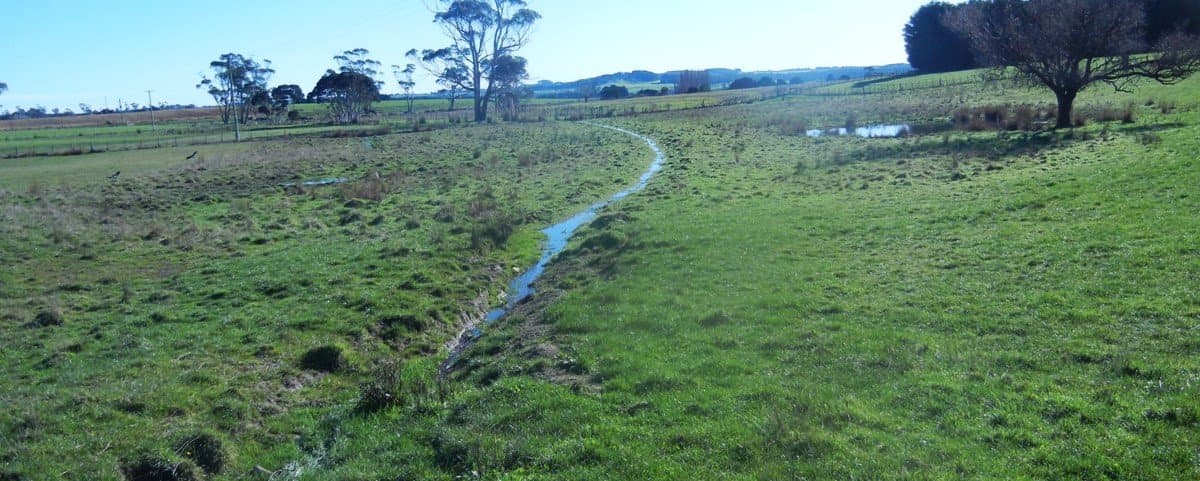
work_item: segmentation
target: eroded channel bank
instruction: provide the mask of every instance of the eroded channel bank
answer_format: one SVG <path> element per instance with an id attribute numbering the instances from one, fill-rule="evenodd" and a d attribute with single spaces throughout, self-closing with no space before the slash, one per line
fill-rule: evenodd
<path id="1" fill-rule="evenodd" d="M 581 226 L 595 219 L 599 210 L 614 202 L 622 199 L 645 188 L 653 176 L 661 169 L 665 159 L 665 155 L 654 140 L 641 134 L 617 127 L 586 121 L 581 123 L 620 132 L 637 138 L 645 142 L 656 156 L 636 183 L 591 206 L 562 222 L 549 226 L 541 231 L 547 236 L 539 261 L 533 266 L 527 269 L 509 284 L 508 295 L 504 306 L 489 311 L 484 315 L 471 315 L 465 316 L 462 330 L 449 345 L 450 355 L 441 365 L 440 371 L 443 375 L 449 371 L 465 349 L 469 347 L 481 334 L 481 326 L 493 323 L 502 318 L 514 307 L 529 298 L 534 292 L 532 285 L 539 279 L 554 256 L 564 250 L 569 240 Z"/>

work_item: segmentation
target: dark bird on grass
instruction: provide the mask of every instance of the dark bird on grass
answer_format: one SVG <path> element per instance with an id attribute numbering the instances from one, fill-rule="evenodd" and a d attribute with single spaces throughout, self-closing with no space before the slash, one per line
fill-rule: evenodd
<path id="1" fill-rule="evenodd" d="M 186 157 L 186 160 L 191 160 L 195 158 L 198 154 L 198 151 L 194 151 L 193 153 Z"/>
<path id="2" fill-rule="evenodd" d="M 109 181 L 114 181 L 119 177 L 120 173 L 120 171 L 117 171 L 111 175 L 107 177 Z"/>

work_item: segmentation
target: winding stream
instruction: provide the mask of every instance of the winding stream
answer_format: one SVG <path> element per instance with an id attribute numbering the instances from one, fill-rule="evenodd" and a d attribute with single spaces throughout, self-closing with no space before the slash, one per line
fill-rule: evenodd
<path id="1" fill-rule="evenodd" d="M 539 261 L 512 281 L 508 290 L 509 294 L 504 306 L 489 311 L 483 319 L 484 324 L 491 324 L 502 318 L 513 308 L 530 297 L 534 292 L 532 284 L 539 279 L 554 256 L 564 250 L 569 240 L 579 227 L 595 219 L 599 210 L 612 203 L 644 189 L 654 174 L 661 170 L 665 155 L 654 140 L 640 134 L 617 127 L 585 121 L 580 123 L 620 132 L 637 138 L 645 142 L 655 154 L 653 161 L 635 184 L 603 200 L 592 205 L 564 221 L 541 230 L 547 237 Z M 482 334 L 478 323 L 466 325 L 458 337 L 450 344 L 451 352 L 449 357 L 442 365 L 442 374 L 446 373 L 466 348 Z"/>

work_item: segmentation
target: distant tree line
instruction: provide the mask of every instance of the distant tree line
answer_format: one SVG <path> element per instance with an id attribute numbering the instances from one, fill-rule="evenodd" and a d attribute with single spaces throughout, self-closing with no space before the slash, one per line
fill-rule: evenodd
<path id="1" fill-rule="evenodd" d="M 764 76 L 756 80 L 750 77 L 745 77 L 739 78 L 730 83 L 728 87 L 729 90 L 733 90 L 753 88 L 788 84 L 788 81 L 781 79 L 775 79 L 769 76 Z"/>
<path id="2" fill-rule="evenodd" d="M 944 19 L 957 15 L 964 9 L 996 4 L 1022 4 L 1027 2 L 1020 0 L 974 0 L 963 4 L 952 4 L 936 0 L 919 8 L 904 27 L 904 37 L 909 64 L 917 71 L 928 73 L 972 69 L 983 65 L 972 50 L 968 37 L 947 26 Z M 1200 0 L 1134 0 L 1124 5 L 1133 9 L 1118 13 L 1136 22 L 1141 27 L 1136 50 L 1140 53 L 1155 51 L 1159 43 L 1170 34 L 1181 30 L 1185 33 L 1200 34 Z M 1120 50 L 1129 50 L 1121 46 L 1115 46 Z M 1110 10 L 1117 7 L 1113 4 L 1109 4 Z"/>
<path id="3" fill-rule="evenodd" d="M 64 116 L 144 112 L 149 111 L 151 107 L 133 103 L 124 104 L 116 109 L 105 108 L 98 110 L 93 109 L 89 104 L 80 103 L 78 112 L 70 108 L 54 108 L 48 109 L 42 106 L 37 106 L 26 108 L 18 106 L 12 111 L 0 110 L 0 120 L 29 119 L 50 118 Z M 195 104 L 170 104 L 162 103 L 153 107 L 154 111 L 189 109 L 197 108 Z"/>
<path id="4" fill-rule="evenodd" d="M 494 105 L 505 119 L 517 118 L 522 100 L 532 97 L 533 92 L 521 84 L 528 79 L 526 60 L 514 54 L 527 43 L 531 27 L 541 16 L 527 7 L 525 0 L 436 0 L 441 10 L 434 13 L 434 21 L 442 27 L 451 44 L 441 49 L 411 50 L 405 55 L 415 63 L 391 66 L 409 113 L 413 112 L 415 99 L 413 75 L 420 64 L 444 88 L 438 94 L 448 99 L 450 110 L 463 91 L 469 93 L 473 100 L 476 122 L 488 120 L 488 107 Z M 268 60 L 261 61 L 236 53 L 224 54 L 210 64 L 212 76 L 203 76 L 197 87 L 208 92 L 217 103 L 224 122 L 245 122 L 254 114 L 293 118 L 292 105 L 303 101 L 325 103 L 333 122 L 353 124 L 372 112 L 372 104 L 381 99 L 380 62 L 371 58 L 369 50 L 357 48 L 333 57 L 338 67 L 326 71 L 307 95 L 297 85 L 283 85 L 270 89 L 267 83 L 274 72 Z"/>

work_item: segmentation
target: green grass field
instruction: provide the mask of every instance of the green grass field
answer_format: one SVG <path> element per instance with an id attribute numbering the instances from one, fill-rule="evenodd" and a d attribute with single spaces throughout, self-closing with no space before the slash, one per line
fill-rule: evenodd
<path id="1" fill-rule="evenodd" d="M 213 479 L 881 479 L 1188 479 L 1200 477 L 1200 261 L 1199 184 L 1200 79 L 1169 87 L 1146 85 L 1129 95 L 1094 88 L 1078 101 L 1087 125 L 1062 132 L 953 129 L 956 111 L 1051 104 L 1045 91 L 959 82 L 964 74 L 873 82 L 876 91 L 757 91 L 548 106 L 542 122 L 485 125 L 347 139 L 306 136 L 225 146 L 186 162 L 183 147 L 0 162 L 0 332 L 3 336 L 0 427 L 2 474 L 11 479 L 118 479 L 144 459 Z M 579 114 L 653 137 L 668 155 L 665 167 L 645 190 L 608 207 L 551 266 L 532 300 L 486 331 L 441 380 L 437 369 L 463 315 L 498 305 L 507 279 L 536 258 L 541 228 L 631 184 L 652 156 L 638 139 L 582 124 L 554 120 Z M 806 138 L 805 128 L 912 123 L 916 134 L 894 139 Z M 351 179 L 347 184 L 288 190 L 281 183 L 329 176 Z M 1128 122 L 1101 120 L 1111 109 L 1129 111 Z M 113 183 L 102 177 L 118 167 L 129 171 Z"/>

